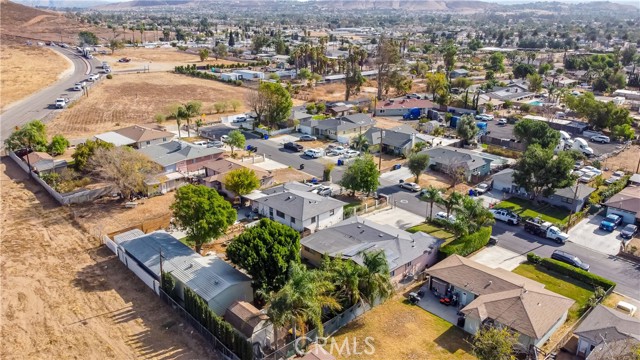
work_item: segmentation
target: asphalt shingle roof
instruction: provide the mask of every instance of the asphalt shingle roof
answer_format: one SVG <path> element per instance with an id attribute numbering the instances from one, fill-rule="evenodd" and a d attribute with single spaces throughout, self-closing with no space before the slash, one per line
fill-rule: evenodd
<path id="1" fill-rule="evenodd" d="M 608 341 L 622 340 L 631 337 L 640 340 L 640 320 L 616 310 L 608 308 L 602 305 L 598 305 L 580 324 L 573 333 L 577 335 L 586 338 L 591 342 L 597 344 L 602 343 L 602 336 Z"/>
<path id="2" fill-rule="evenodd" d="M 305 220 L 332 210 L 343 207 L 346 203 L 330 197 L 324 197 L 314 193 L 296 190 L 285 190 L 287 191 L 272 194 L 255 200 L 258 203 L 260 203 L 282 212 L 287 215 L 292 216 L 295 218 Z"/>
<path id="3" fill-rule="evenodd" d="M 460 148 L 455 148 L 446 146 L 444 147 L 439 147 L 423 150 L 422 153 L 427 153 L 433 161 L 445 165 L 450 165 L 461 164 L 465 166 L 470 170 L 483 166 L 488 162 L 492 161 L 491 159 L 485 158 L 478 153 Z"/>
<path id="4" fill-rule="evenodd" d="M 214 147 L 208 148 L 193 145 L 179 141 L 172 141 L 170 142 L 148 146 L 137 151 L 148 156 L 153 161 L 164 167 L 175 164 L 181 161 L 195 159 L 224 152 L 222 150 Z"/>

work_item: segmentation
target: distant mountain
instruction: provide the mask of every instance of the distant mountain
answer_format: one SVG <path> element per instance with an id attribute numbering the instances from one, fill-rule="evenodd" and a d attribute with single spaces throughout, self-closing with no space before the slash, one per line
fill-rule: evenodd
<path id="1" fill-rule="evenodd" d="M 185 0 L 135 0 L 133 1 L 119 2 L 115 3 L 111 3 L 94 7 L 97 10 L 122 10 L 127 9 L 155 7 L 170 6 L 185 6 L 196 5 L 194 4 L 201 1 Z"/>

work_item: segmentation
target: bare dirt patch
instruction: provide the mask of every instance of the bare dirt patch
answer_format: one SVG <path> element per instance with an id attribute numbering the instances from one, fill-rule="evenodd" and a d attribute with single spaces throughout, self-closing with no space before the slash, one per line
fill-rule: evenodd
<path id="1" fill-rule="evenodd" d="M 0 180 L 2 187 L 2 208 L 12 210 L 3 212 L 2 241 L 0 245 L 2 290 L 1 297 L 1 334 L 4 342 L 0 350 L 0 358 L 9 359 L 25 358 L 36 359 L 65 358 L 154 358 L 203 359 L 216 357 L 198 334 L 183 321 L 132 273 L 106 248 L 91 238 L 75 224 L 69 210 L 59 206 L 40 188 L 9 160 L 4 160 L 0 167 Z"/>
<path id="2" fill-rule="evenodd" d="M 632 146 L 615 156 L 608 158 L 603 161 L 603 167 L 606 167 L 610 169 L 610 171 L 622 170 L 634 173 L 637 168 L 638 162 L 640 159 L 640 146 L 636 145 L 632 145 Z"/>
<path id="3" fill-rule="evenodd" d="M 88 98 L 84 98 L 65 111 L 60 113 L 53 121 L 48 124 L 48 132 L 53 134 L 59 133 L 71 138 L 91 136 L 106 131 L 135 124 L 143 124 L 153 122 L 155 114 L 166 113 L 167 106 L 173 103 L 185 103 L 191 100 L 199 100 L 203 102 L 203 112 L 210 114 L 214 114 L 213 104 L 220 101 L 238 100 L 243 104 L 233 113 L 230 108 L 226 114 L 220 114 L 208 117 L 207 121 L 213 121 L 223 116 L 248 110 L 245 103 L 247 88 L 234 86 L 215 81 L 192 78 L 187 76 L 168 73 L 147 73 L 141 74 L 114 75 L 112 80 L 105 79 L 100 85 L 93 88 Z M 168 123 L 174 125 L 175 121 Z"/>
<path id="4" fill-rule="evenodd" d="M 19 45 L 1 45 L 0 50 L 0 106 L 3 111 L 6 106 L 31 94 L 57 81 L 65 71 L 73 67 L 63 56 L 52 50 L 46 47 Z"/>

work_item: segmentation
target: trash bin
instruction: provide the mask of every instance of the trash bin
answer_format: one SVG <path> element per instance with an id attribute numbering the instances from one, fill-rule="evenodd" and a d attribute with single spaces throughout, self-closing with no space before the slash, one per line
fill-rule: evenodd
<path id="1" fill-rule="evenodd" d="M 314 184 L 318 183 L 318 179 L 314 177 L 314 178 L 311 179 L 311 183 Z"/>
<path id="2" fill-rule="evenodd" d="M 393 166 L 393 170 L 399 170 L 402 166 L 401 164 L 397 164 Z"/>
<path id="3" fill-rule="evenodd" d="M 342 166 L 344 164 L 343 160 L 339 159 L 337 161 L 337 165 L 340 166 Z"/>
<path id="4" fill-rule="evenodd" d="M 263 138 L 264 140 L 268 140 L 269 139 L 269 135 L 265 134 L 264 133 Z"/>

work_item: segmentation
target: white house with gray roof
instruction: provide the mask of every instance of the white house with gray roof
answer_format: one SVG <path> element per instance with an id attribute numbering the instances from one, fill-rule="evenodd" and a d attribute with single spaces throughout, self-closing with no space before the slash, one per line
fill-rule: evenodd
<path id="1" fill-rule="evenodd" d="M 357 135 L 365 132 L 376 124 L 374 120 L 366 114 L 362 114 L 358 113 L 330 119 L 322 120 L 316 120 L 310 119 L 300 122 L 299 131 L 306 134 L 317 136 L 324 137 L 342 142 L 348 142 L 350 138 Z"/>
<path id="2" fill-rule="evenodd" d="M 420 153 L 427 153 L 430 157 L 430 165 L 434 166 L 436 170 L 448 173 L 453 169 L 459 167 L 463 169 L 466 181 L 471 181 L 471 176 L 485 176 L 490 173 L 491 165 L 494 159 L 486 157 L 481 153 L 460 148 L 445 146 L 443 147 L 437 147 L 424 150 Z"/>
<path id="3" fill-rule="evenodd" d="M 425 233 L 419 232 L 413 234 L 388 225 L 383 225 L 361 217 L 353 216 L 333 226 L 305 237 L 301 240 L 302 250 L 302 256 L 315 266 L 321 265 L 323 255 L 326 254 L 331 257 L 341 257 L 363 265 L 363 253 L 382 250 L 385 254 L 391 273 L 392 280 L 396 285 L 406 278 L 411 278 L 436 263 L 438 251 L 443 241 Z"/>
<path id="4" fill-rule="evenodd" d="M 330 197 L 325 197 L 306 191 L 287 189 L 283 191 L 274 193 L 257 198 L 252 201 L 253 207 L 257 209 L 259 214 L 269 218 L 280 223 L 291 227 L 298 231 L 304 231 L 305 228 L 311 230 L 312 232 L 323 229 L 342 221 L 343 217 L 343 207 L 346 203 Z"/>
<path id="5" fill-rule="evenodd" d="M 160 271 L 171 274 L 176 283 L 175 293 L 184 300 L 184 289 L 188 288 L 204 299 L 212 310 L 220 316 L 224 315 L 228 307 L 237 301 L 244 301 L 251 302 L 253 298 L 253 292 L 250 278 L 217 256 L 209 256 L 203 257 L 171 235 L 163 231 L 158 231 L 146 234 L 136 229 L 114 236 L 114 241 L 117 245 L 117 254 L 120 260 L 136 273 L 143 281 L 150 276 L 158 283 L 160 279 Z"/>
<path id="6" fill-rule="evenodd" d="M 370 146 L 379 145 L 382 143 L 382 152 L 398 156 L 403 155 L 408 156 L 417 142 L 423 142 L 423 140 L 417 137 L 418 131 L 407 125 L 402 125 L 389 129 L 382 129 L 375 127 L 369 129 L 365 134 L 366 137 Z"/>
<path id="7" fill-rule="evenodd" d="M 630 355 L 634 347 L 640 345 L 640 320 L 627 314 L 621 312 L 598 304 L 593 310 L 579 325 L 574 332 L 578 339 L 578 343 L 576 351 L 577 356 L 591 360 L 618 359 L 623 359 Z"/>

